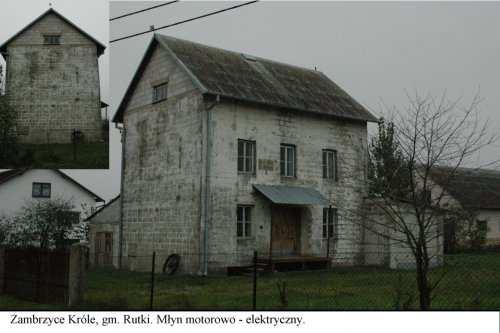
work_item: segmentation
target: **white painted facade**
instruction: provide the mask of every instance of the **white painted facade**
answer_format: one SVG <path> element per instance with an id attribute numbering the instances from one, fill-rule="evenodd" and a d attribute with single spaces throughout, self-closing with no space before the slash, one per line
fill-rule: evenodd
<path id="1" fill-rule="evenodd" d="M 74 210 L 82 213 L 80 218 L 84 218 L 85 211 L 84 207 L 88 207 L 88 211 L 95 209 L 96 205 L 95 196 L 76 184 L 65 178 L 56 171 L 41 169 L 35 170 L 27 170 L 22 174 L 14 177 L 0 184 L 0 216 L 11 216 L 20 211 L 25 204 L 31 200 L 47 200 L 47 198 L 33 198 L 32 193 L 33 183 L 51 183 L 51 195 L 50 199 L 60 198 L 71 199 L 74 205 Z"/>
<path id="2" fill-rule="evenodd" d="M 487 210 L 483 209 L 478 211 L 477 219 L 479 220 L 486 221 L 487 225 L 486 245 L 500 245 L 500 209 L 498 210 L 491 209 Z"/>
<path id="3" fill-rule="evenodd" d="M 318 191 L 338 209 L 339 238 L 336 242 L 332 239 L 329 246 L 322 234 L 323 206 L 301 206 L 300 236 L 298 254 L 325 257 L 328 251 L 334 264 L 356 264 L 362 255 L 360 222 L 360 213 L 363 199 L 367 194 L 366 173 L 367 123 L 350 121 L 312 114 L 292 112 L 228 101 L 213 102 L 205 101 L 186 73 L 164 49 L 156 48 L 152 52 L 130 97 L 124 112 L 123 192 L 121 196 L 123 208 L 123 265 L 132 270 L 150 270 L 152 252 L 155 251 L 158 265 L 162 264 L 169 254 L 176 253 L 182 256 L 180 270 L 184 272 L 204 272 L 204 260 L 209 271 L 223 270 L 226 266 L 248 264 L 254 249 L 265 255 L 270 252 L 271 232 L 271 203 L 253 190 L 252 184 L 284 185 L 313 188 Z M 256 171 L 254 175 L 239 175 L 237 168 L 237 139 L 256 141 Z M 280 176 L 280 143 L 296 145 L 296 177 L 288 178 Z M 253 205 L 252 237 L 237 238 L 237 205 Z M 322 178 L 322 149 L 335 149 L 338 154 L 338 181 Z M 153 86 L 168 81 L 168 99 L 158 103 L 151 103 Z"/>

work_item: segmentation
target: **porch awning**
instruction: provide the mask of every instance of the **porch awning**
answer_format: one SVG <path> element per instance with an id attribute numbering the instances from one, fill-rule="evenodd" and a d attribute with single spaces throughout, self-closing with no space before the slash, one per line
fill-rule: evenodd
<path id="1" fill-rule="evenodd" d="M 278 204 L 301 205 L 321 205 L 326 206 L 331 203 L 319 192 L 313 188 L 288 186 L 282 185 L 268 185 L 254 184 L 253 187 L 267 198 L 273 203 Z"/>

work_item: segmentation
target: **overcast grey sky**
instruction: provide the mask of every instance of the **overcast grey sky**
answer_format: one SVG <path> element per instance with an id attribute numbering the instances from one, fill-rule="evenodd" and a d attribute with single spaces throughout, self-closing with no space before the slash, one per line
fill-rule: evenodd
<path id="1" fill-rule="evenodd" d="M 260 2 L 234 11 L 159 31 L 164 34 L 240 52 L 247 53 L 310 68 L 316 67 L 345 89 L 356 99 L 376 115 L 381 115 L 382 102 L 405 109 L 408 103 L 406 91 L 439 96 L 446 90 L 449 98 L 454 99 L 462 96 L 465 103 L 479 90 L 484 100 L 480 106 L 485 120 L 489 117 L 493 127 L 498 131 L 500 119 L 500 3 L 352 3 L 330 2 Z M 233 4 L 217 2 L 205 3 L 177 3 L 111 23 L 110 39 L 149 29 L 150 25 L 161 26 L 217 9 L 228 7 Z M 151 37 L 149 34 L 111 44 L 111 101 L 115 107 L 122 97 Z M 110 17 L 151 6 L 151 2 L 121 2 L 111 2 Z M 478 158 L 477 165 L 500 158 L 500 145 L 484 150 Z"/>
<path id="2" fill-rule="evenodd" d="M 164 30 L 159 33 L 311 68 L 316 67 L 349 92 L 352 96 L 375 114 L 380 115 L 382 99 L 386 104 L 403 108 L 407 105 L 406 90 L 439 95 L 446 89 L 450 98 L 463 96 L 466 102 L 480 88 L 483 114 L 496 129 L 500 129 L 500 3 L 352 3 L 330 2 L 261 2 L 243 8 Z M 108 48 L 101 62 L 103 99 L 109 96 L 111 108 L 114 113 L 138 65 L 152 34 L 142 36 L 114 43 Z M 149 29 L 150 25 L 160 26 L 235 4 L 226 2 L 181 2 L 112 22 L 110 26 L 110 39 Z M 89 1 L 51 0 L 56 9 L 101 41 L 106 41 L 108 30 L 106 1 Z M 72 171 L 71 175 L 108 199 L 119 192 L 120 145 L 117 131 L 113 129 L 111 141 L 111 171 Z M 42 1 L 2 0 L 0 40 L 4 40 L 48 7 Z M 111 17 L 157 4 L 143 1 L 124 2 L 110 2 Z M 500 146 L 494 146 L 484 151 L 477 162 L 500 158 Z M 108 54 L 111 60 L 109 70 L 111 86 L 107 90 Z"/>

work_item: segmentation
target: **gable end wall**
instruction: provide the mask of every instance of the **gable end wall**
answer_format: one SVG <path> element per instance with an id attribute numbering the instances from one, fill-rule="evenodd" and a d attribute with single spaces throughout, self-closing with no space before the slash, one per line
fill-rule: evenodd
<path id="1" fill-rule="evenodd" d="M 48 14 L 34 24 L 8 44 L 6 91 L 11 104 L 17 113 L 17 132 L 20 143 L 70 143 L 73 129 L 83 131 L 86 142 L 96 142 L 102 139 L 100 99 L 100 89 L 97 50 L 95 43 L 66 22 L 54 14 Z M 43 34 L 61 34 L 61 45 L 44 45 Z"/>
<path id="2" fill-rule="evenodd" d="M 160 271 L 165 260 L 172 252 L 181 255 L 181 271 L 196 272 L 199 268 L 200 187 L 202 155 L 202 120 L 204 105 L 201 95 L 191 82 L 189 78 L 177 64 L 163 49 L 158 47 L 153 52 L 124 112 L 125 142 L 124 160 L 123 207 L 123 221 L 124 253 L 129 268 L 133 270 L 151 270 L 151 254 L 156 251 L 157 271 Z M 152 105 L 152 86 L 168 80 L 168 99 Z"/>

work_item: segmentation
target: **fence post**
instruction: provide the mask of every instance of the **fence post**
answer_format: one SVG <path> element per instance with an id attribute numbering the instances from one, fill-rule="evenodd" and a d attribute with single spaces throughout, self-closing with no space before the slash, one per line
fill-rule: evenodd
<path id="1" fill-rule="evenodd" d="M 0 246 L 0 294 L 4 294 L 5 278 L 5 256 L 6 254 L 5 247 Z"/>
<path id="2" fill-rule="evenodd" d="M 252 304 L 252 308 L 255 312 L 256 308 L 257 288 L 257 251 L 254 251 L 253 262 L 253 291 Z"/>
<path id="3" fill-rule="evenodd" d="M 150 300 L 150 310 L 154 309 L 153 308 L 154 289 L 154 285 L 155 279 L 154 280 L 155 268 L 155 262 L 156 252 L 153 252 L 152 261 L 151 277 L 151 281 Z"/>
<path id="4" fill-rule="evenodd" d="M 87 248 L 83 245 L 78 243 L 72 245 L 67 253 L 65 251 L 63 255 L 67 256 L 67 266 L 68 264 L 66 280 L 68 300 L 67 298 L 68 306 L 73 306 L 81 302 L 85 291 L 87 287 L 87 256 L 86 258 Z"/>

